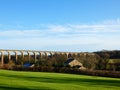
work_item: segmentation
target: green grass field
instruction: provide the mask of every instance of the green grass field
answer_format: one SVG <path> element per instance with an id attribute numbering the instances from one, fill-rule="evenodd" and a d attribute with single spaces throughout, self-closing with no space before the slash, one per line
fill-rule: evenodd
<path id="1" fill-rule="evenodd" d="M 118 78 L 112 78 L 100 77 L 90 76 L 80 75 L 66 74 L 52 73 L 36 72 L 28 72 L 16 71 L 0 70 L 0 90 L 36 90 L 34 89 L 39 90 L 120 90 L 120 79 Z"/>

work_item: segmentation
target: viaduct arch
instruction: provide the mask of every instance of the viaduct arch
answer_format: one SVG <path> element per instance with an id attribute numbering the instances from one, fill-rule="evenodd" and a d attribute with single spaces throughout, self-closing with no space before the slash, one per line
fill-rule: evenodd
<path id="1" fill-rule="evenodd" d="M 9 63 L 13 55 L 15 58 L 16 63 L 18 59 L 18 56 L 21 56 L 22 60 L 23 58 L 24 60 L 26 53 L 30 61 L 31 58 L 31 54 L 33 56 L 34 62 L 35 64 L 37 60 L 37 58 L 52 56 L 56 54 L 59 54 L 57 55 L 61 54 L 64 55 L 62 54 L 66 55 L 66 59 L 70 58 L 72 55 L 78 55 L 79 57 L 80 53 L 81 52 L 63 52 L 49 51 L 44 51 L 30 50 L 8 50 L 0 49 L 0 65 L 3 66 L 4 64 L 4 59 L 6 55 L 8 57 L 8 61 Z M 86 55 L 85 52 L 84 54 Z M 40 57 L 37 57 L 38 56 Z"/>

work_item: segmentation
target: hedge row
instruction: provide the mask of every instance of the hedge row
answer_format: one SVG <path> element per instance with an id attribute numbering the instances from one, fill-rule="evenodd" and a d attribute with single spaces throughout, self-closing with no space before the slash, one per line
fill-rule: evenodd
<path id="1" fill-rule="evenodd" d="M 52 67 L 46 66 L 32 67 L 33 68 L 28 67 L 24 68 L 26 67 L 19 67 L 15 66 L 11 68 L 5 68 L 3 69 L 8 69 L 18 71 L 27 71 L 42 72 L 53 72 L 62 73 L 77 74 L 89 75 L 94 76 L 100 76 L 109 77 L 120 78 L 120 72 L 118 71 L 110 71 L 96 70 L 81 70 L 73 68 L 65 67 Z"/>

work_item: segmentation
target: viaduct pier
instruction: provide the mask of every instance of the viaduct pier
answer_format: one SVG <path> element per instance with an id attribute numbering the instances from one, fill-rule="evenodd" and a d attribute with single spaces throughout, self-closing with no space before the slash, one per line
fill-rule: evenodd
<path id="1" fill-rule="evenodd" d="M 79 52 L 64 52 L 50 51 L 44 51 L 30 50 L 8 50 L 0 49 L 0 65 L 3 66 L 4 64 L 5 55 L 8 59 L 8 64 L 11 60 L 11 57 L 14 56 L 15 57 L 15 61 L 19 60 L 18 59 L 18 55 L 19 57 L 20 55 L 23 60 L 27 54 L 28 57 L 30 61 L 31 55 L 32 55 L 34 60 L 34 64 L 36 61 L 38 56 L 38 58 L 41 58 L 43 55 L 44 57 L 53 56 L 55 54 L 62 54 L 66 55 L 66 59 L 67 59 L 73 55 L 78 55 L 78 57 L 81 53 Z M 86 55 L 88 53 L 82 53 L 82 54 Z"/>

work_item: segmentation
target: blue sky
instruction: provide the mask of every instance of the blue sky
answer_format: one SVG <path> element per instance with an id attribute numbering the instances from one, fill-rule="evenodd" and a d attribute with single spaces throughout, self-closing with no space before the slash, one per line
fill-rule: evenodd
<path id="1" fill-rule="evenodd" d="M 0 48 L 3 49 L 28 49 L 37 50 L 58 51 L 72 51 L 76 52 L 87 51 L 95 51 L 104 49 L 111 50 L 120 49 L 120 44 L 119 40 L 120 36 L 120 0 L 0 0 Z"/>

